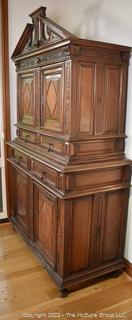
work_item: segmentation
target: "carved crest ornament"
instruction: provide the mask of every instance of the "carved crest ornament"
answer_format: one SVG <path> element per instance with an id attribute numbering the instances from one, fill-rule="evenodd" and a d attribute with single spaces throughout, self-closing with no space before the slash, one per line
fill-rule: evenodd
<path id="1" fill-rule="evenodd" d="M 54 22 L 49 19 L 46 15 L 46 7 L 40 7 L 40 8 L 29 15 L 32 19 L 32 24 L 27 24 L 19 41 L 14 52 L 13 53 L 12 58 L 14 58 L 19 55 L 21 54 L 25 54 L 36 49 L 50 45 L 69 38 L 74 38 L 76 37 L 63 28 L 59 26 Z"/>

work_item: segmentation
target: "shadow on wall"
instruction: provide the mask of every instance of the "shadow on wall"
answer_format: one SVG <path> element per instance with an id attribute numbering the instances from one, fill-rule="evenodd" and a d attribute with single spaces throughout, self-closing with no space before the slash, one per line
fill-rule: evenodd
<path id="1" fill-rule="evenodd" d="M 114 16 L 106 11 L 106 9 L 104 9 L 104 2 L 103 0 L 99 0 L 94 3 L 94 5 L 89 6 L 82 14 L 83 18 L 80 22 L 79 24 L 74 30 L 75 35 L 79 36 L 80 37 L 89 39 L 96 40 L 111 42 L 115 42 L 121 44 L 128 45 L 132 46 L 132 24 L 131 26 L 127 24 L 127 18 L 126 21 L 121 21 L 117 16 L 117 14 Z"/>

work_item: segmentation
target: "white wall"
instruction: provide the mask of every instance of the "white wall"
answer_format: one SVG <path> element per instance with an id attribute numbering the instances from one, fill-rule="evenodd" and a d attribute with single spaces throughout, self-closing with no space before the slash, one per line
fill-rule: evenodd
<path id="1" fill-rule="evenodd" d="M 131 15 L 132 9 L 132 0 L 80 0 L 47 0 L 43 1 L 37 0 L 9 0 L 9 21 L 10 43 L 10 56 L 13 51 L 20 36 L 26 24 L 29 20 L 27 17 L 32 11 L 41 5 L 45 5 L 48 9 L 47 11 L 49 17 L 63 26 L 76 35 L 83 38 L 103 41 L 132 46 L 132 19 Z M 132 159 L 132 92 L 131 88 L 132 84 L 132 58 L 131 60 L 129 71 L 128 92 L 127 109 L 126 132 L 128 136 L 126 143 L 126 156 Z M 132 264 L 132 196 L 131 194 L 129 204 L 129 211 L 126 242 L 125 252 L 125 256 Z M 16 120 L 16 90 L 14 66 L 12 62 L 10 62 L 10 87 L 11 91 L 12 125 Z M 12 128 L 12 133 L 14 136 L 14 132 Z"/>

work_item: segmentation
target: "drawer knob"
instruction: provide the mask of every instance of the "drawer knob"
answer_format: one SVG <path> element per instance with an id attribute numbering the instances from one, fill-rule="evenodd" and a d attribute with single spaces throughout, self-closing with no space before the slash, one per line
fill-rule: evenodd
<path id="1" fill-rule="evenodd" d="M 18 159 L 16 159 L 18 165 L 19 165 L 22 159 L 21 155 Z"/>
<path id="2" fill-rule="evenodd" d="M 44 177 L 46 173 L 47 172 L 43 171 L 42 172 L 40 179 L 42 180 Z"/>
<path id="3" fill-rule="evenodd" d="M 25 144 L 27 141 L 27 139 L 31 136 L 29 135 L 25 135 L 24 140 Z"/>
<path id="4" fill-rule="evenodd" d="M 53 146 L 53 143 L 49 143 L 48 149 L 48 153 L 49 152 L 53 151 L 51 147 Z"/>

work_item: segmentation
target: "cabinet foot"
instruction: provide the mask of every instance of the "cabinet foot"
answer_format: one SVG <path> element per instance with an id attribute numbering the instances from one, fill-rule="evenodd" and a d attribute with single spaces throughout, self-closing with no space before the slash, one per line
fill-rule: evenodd
<path id="1" fill-rule="evenodd" d="M 68 294 L 68 290 L 65 288 L 60 288 L 59 291 L 59 297 L 64 298 L 65 296 L 66 298 Z"/>

